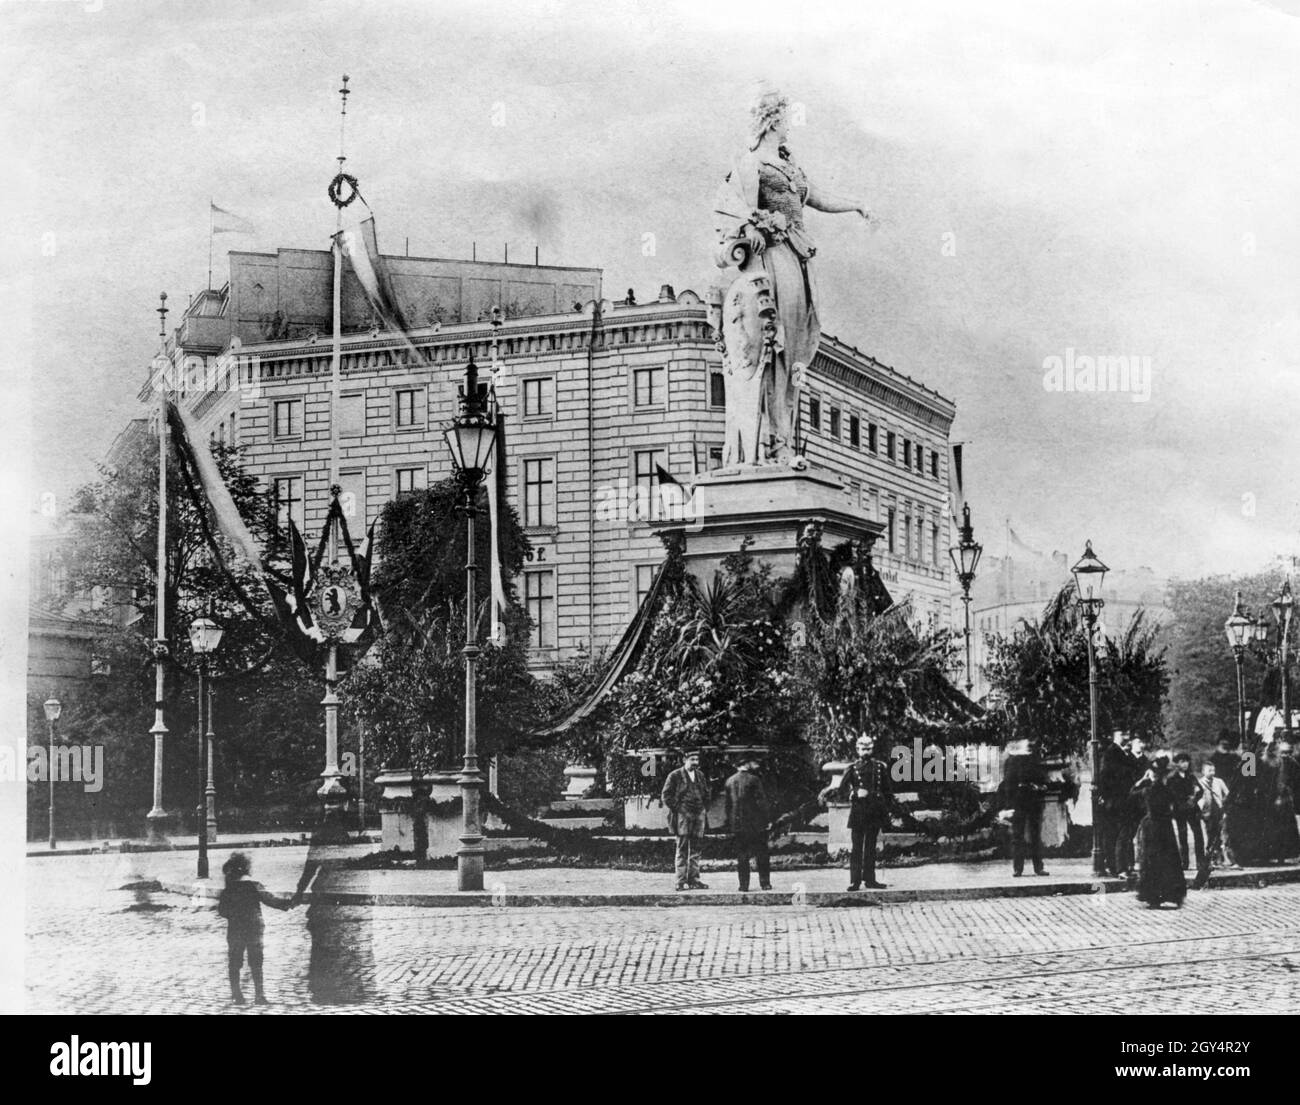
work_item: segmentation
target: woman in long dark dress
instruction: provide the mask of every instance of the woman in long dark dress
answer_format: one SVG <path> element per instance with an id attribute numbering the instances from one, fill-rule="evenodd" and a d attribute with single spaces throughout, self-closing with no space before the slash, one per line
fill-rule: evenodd
<path id="1" fill-rule="evenodd" d="M 1133 789 L 1143 797 L 1146 812 L 1139 826 L 1136 843 L 1138 869 L 1137 898 L 1149 908 L 1158 908 L 1163 902 L 1172 902 L 1177 908 L 1184 901 L 1187 891 L 1181 858 L 1173 826 L 1173 798 L 1164 783 L 1169 764 L 1167 757 L 1160 757 L 1147 771 Z"/>

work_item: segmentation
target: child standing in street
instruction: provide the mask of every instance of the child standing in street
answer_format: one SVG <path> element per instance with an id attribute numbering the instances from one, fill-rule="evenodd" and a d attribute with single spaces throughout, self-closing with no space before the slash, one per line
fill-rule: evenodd
<path id="1" fill-rule="evenodd" d="M 218 901 L 217 911 L 227 922 L 228 970 L 232 1001 L 239 1005 L 246 1003 L 239 984 L 245 952 L 253 979 L 256 1004 L 266 1004 L 263 980 L 263 938 L 264 924 L 260 907 L 263 902 L 275 909 L 288 910 L 293 905 L 292 899 L 274 895 L 251 878 L 251 863 L 246 854 L 237 852 L 230 856 L 223 866 L 226 882 Z"/>

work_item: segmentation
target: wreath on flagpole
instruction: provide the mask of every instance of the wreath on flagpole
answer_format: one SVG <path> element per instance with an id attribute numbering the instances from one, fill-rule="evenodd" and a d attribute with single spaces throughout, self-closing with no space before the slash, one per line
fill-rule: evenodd
<path id="1" fill-rule="evenodd" d="M 359 196 L 359 188 L 357 178 L 350 174 L 339 172 L 331 182 L 328 189 L 329 198 L 336 207 L 343 208 L 351 204 Z M 348 190 L 345 196 L 344 191 L 345 185 Z"/>

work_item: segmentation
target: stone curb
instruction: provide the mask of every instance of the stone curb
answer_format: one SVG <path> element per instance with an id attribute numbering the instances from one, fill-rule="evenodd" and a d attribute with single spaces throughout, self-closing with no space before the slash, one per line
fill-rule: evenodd
<path id="1" fill-rule="evenodd" d="M 144 842 L 117 842 L 107 847 L 101 846 L 49 849 L 30 849 L 25 852 L 25 858 L 166 852 L 198 851 L 197 842 L 154 844 Z M 280 847 L 299 847 L 311 845 L 311 833 L 296 833 L 270 839 L 238 840 L 226 840 L 208 844 L 209 851 L 235 849 L 250 849 Z M 378 832 L 370 832 L 360 843 L 380 843 L 380 837 Z"/>
<path id="2" fill-rule="evenodd" d="M 608 894 L 459 892 L 455 893 L 396 893 L 345 891 L 314 897 L 340 905 L 391 907 L 461 908 L 482 907 L 511 908 L 610 908 L 756 906 L 793 906 L 819 908 L 875 907 L 893 903 L 937 901 L 962 901 L 1008 898 L 1126 893 L 1133 888 L 1124 880 L 1107 878 L 1063 882 L 1032 881 L 1014 885 L 947 887 L 849 892 L 815 891 L 800 893 L 785 888 L 766 892 L 612 893 Z M 1300 882 L 1300 866 L 1252 871 L 1228 871 L 1211 877 L 1207 889 L 1254 889 L 1272 885 Z M 155 884 L 161 891 L 190 897 L 217 898 L 220 886 L 196 886 L 192 883 L 166 882 Z"/>

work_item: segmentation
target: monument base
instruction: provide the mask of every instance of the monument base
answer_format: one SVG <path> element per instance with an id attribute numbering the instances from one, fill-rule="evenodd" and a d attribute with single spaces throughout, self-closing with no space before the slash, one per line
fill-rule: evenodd
<path id="1" fill-rule="evenodd" d="M 744 539 L 750 539 L 750 551 L 756 562 L 770 564 L 777 576 L 792 574 L 798 565 L 800 538 L 811 523 L 818 527 L 822 546 L 829 549 L 848 541 L 859 541 L 866 550 L 885 531 L 883 526 L 865 516 L 845 485 L 830 472 L 814 468 L 798 470 L 776 465 L 719 469 L 698 478 L 680 522 L 661 527 L 661 532 L 682 534 L 686 570 L 703 582 L 713 576 L 726 557 L 738 551 Z"/>

